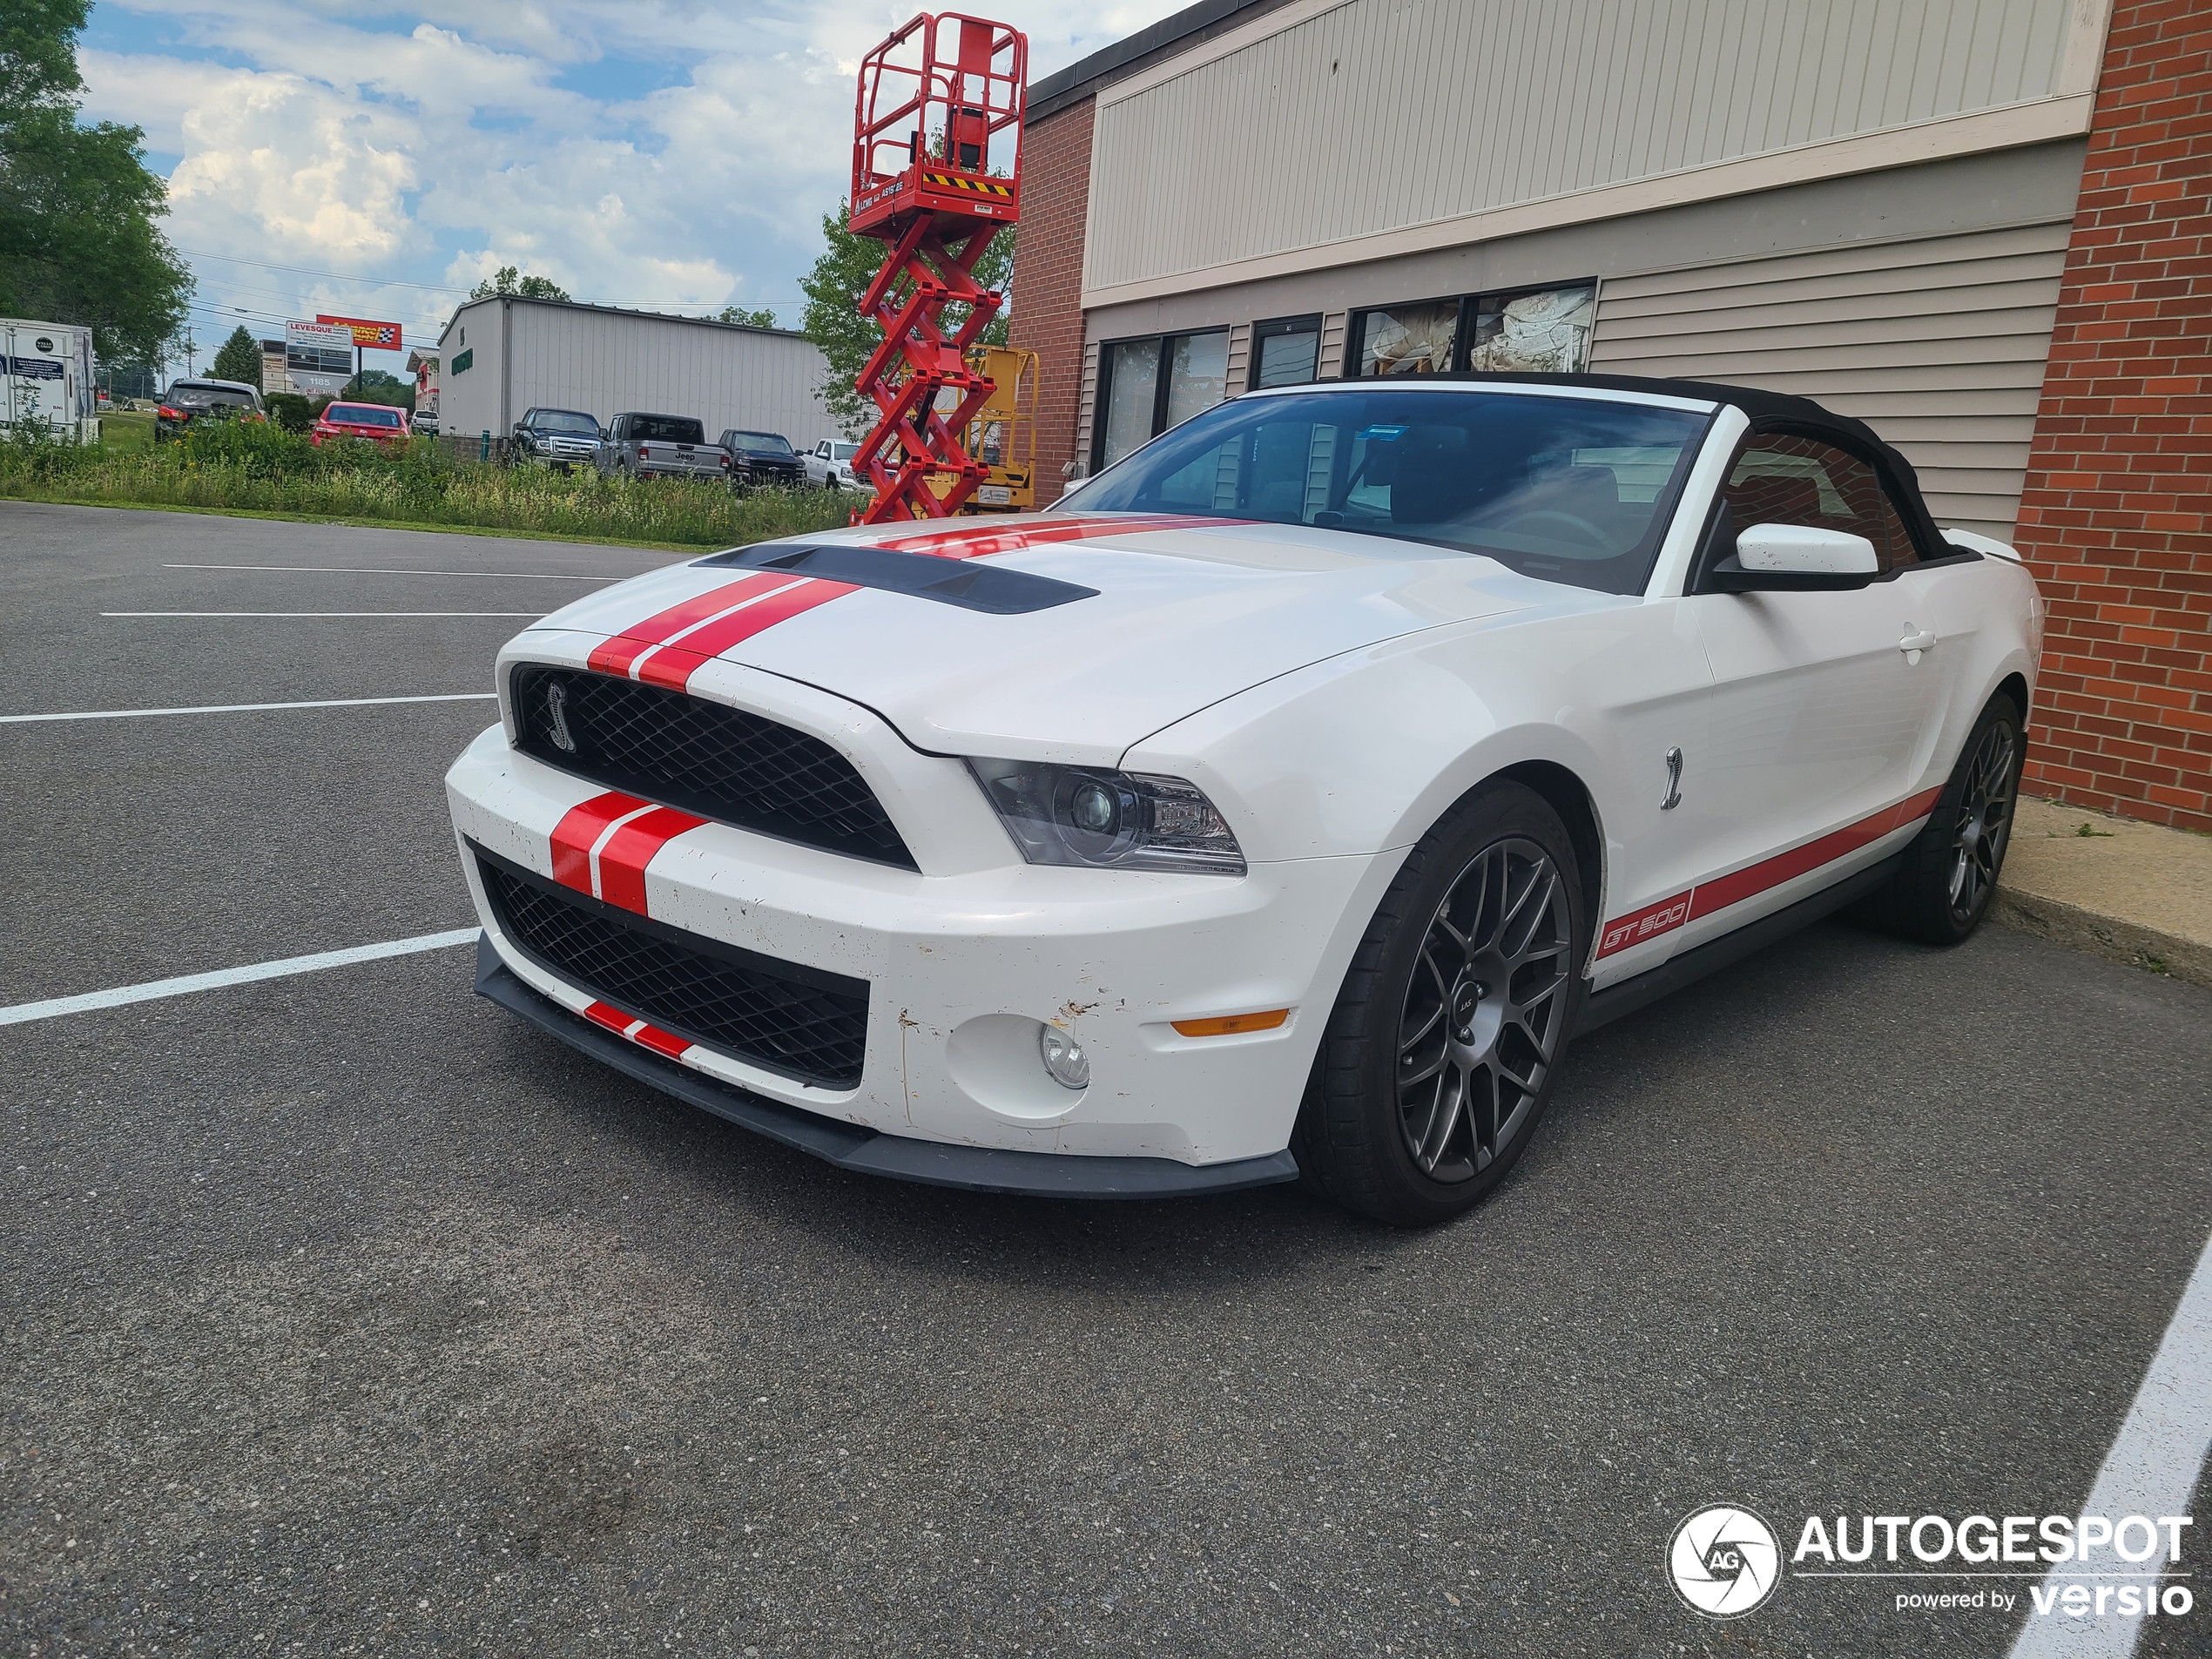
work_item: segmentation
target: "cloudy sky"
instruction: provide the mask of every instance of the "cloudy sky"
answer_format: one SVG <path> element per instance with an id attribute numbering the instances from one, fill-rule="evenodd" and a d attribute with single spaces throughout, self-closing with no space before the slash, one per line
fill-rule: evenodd
<path id="1" fill-rule="evenodd" d="M 199 274 L 194 332 L 205 354 L 241 320 L 260 334 L 320 311 L 401 321 L 410 343 L 430 344 L 462 292 L 506 263 L 551 277 L 581 299 L 696 312 L 768 305 L 795 326 L 800 297 L 795 280 L 819 251 L 819 219 L 846 190 L 854 80 L 860 56 L 921 7 L 861 0 L 98 0 L 81 45 L 87 115 L 143 126 L 151 164 L 171 181 L 170 235 Z M 988 12 L 1028 31 L 1033 79 L 1170 13 L 1183 0 L 995 0 Z"/>

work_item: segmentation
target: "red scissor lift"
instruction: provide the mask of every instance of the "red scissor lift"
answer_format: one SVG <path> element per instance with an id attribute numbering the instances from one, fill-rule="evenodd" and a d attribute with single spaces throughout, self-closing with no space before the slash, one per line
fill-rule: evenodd
<path id="1" fill-rule="evenodd" d="M 1019 219 L 1021 137 L 1026 89 L 1026 37 L 1008 26 L 960 14 L 920 15 L 867 56 L 859 78 L 849 228 L 887 244 L 886 262 L 860 301 L 860 312 L 880 324 L 885 336 L 855 384 L 882 412 L 852 462 L 877 491 L 860 523 L 952 516 L 958 512 L 988 470 L 962 447 L 961 435 L 992 393 L 993 381 L 973 372 L 965 356 L 1003 303 L 1001 294 L 979 287 L 971 273 L 995 236 Z M 946 333 L 944 314 L 951 305 L 968 307 L 955 329 Z"/>

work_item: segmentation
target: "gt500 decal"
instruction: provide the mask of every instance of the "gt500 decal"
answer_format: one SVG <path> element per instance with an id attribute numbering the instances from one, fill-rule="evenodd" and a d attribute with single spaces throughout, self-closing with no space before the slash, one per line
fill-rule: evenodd
<path id="1" fill-rule="evenodd" d="M 1673 930 L 1688 920 L 1693 893 L 1687 892 L 1606 925 L 1596 954 L 1602 957 L 1654 935 Z"/>
<path id="2" fill-rule="evenodd" d="M 1930 789 L 1806 844 L 1701 884 L 1689 891 L 1605 924 L 1595 954 L 1602 957 L 1683 926 L 1688 921 L 1713 914 L 1830 863 L 1927 817 L 1941 796 L 1940 787 Z"/>

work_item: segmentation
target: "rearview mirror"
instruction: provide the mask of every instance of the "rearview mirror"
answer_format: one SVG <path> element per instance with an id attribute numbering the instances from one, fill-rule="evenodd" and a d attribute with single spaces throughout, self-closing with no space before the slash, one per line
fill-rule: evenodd
<path id="1" fill-rule="evenodd" d="M 1735 554 L 1712 568 L 1708 584 L 1714 591 L 1730 592 L 1851 590 L 1868 585 L 1879 573 L 1879 562 L 1872 543 L 1866 538 L 1846 532 L 1790 524 L 1761 523 L 1737 536 Z"/>

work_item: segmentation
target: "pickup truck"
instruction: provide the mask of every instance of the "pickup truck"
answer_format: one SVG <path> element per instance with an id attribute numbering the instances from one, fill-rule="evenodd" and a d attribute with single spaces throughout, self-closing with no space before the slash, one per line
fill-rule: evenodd
<path id="1" fill-rule="evenodd" d="M 626 477 L 681 476 L 727 480 L 732 476 L 733 462 L 730 453 L 719 445 L 707 442 L 698 418 L 626 411 L 615 416 L 606 440 L 597 448 L 597 466 L 602 472 Z"/>
<path id="2" fill-rule="evenodd" d="M 596 419 L 586 412 L 535 407 L 525 413 L 511 431 L 511 452 L 517 463 L 546 467 L 564 475 L 576 467 L 594 465 L 599 450 L 601 429 Z"/>
<path id="3" fill-rule="evenodd" d="M 833 490 L 855 481 L 851 461 L 860 447 L 857 442 L 824 439 L 802 457 L 808 482 Z"/>
<path id="4" fill-rule="evenodd" d="M 719 442 L 733 459 L 732 487 L 740 489 L 765 487 L 796 488 L 805 480 L 803 465 L 787 440 L 780 435 L 754 430 L 733 428 L 721 432 Z"/>

